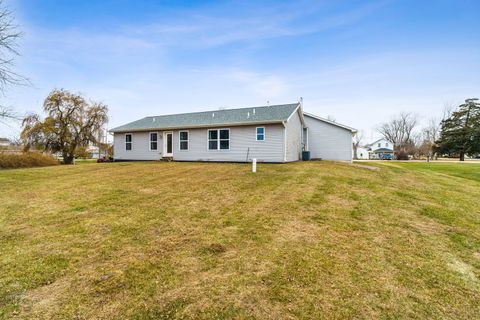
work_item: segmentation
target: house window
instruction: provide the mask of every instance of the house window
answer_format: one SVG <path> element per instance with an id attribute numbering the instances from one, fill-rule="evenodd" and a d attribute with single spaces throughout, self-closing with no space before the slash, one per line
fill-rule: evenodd
<path id="1" fill-rule="evenodd" d="M 153 132 L 149 134 L 150 138 L 150 150 L 153 151 L 158 149 L 158 134 L 159 133 Z"/>
<path id="2" fill-rule="evenodd" d="M 381 143 L 378 143 L 378 147 L 380 148 L 381 147 Z"/>
<path id="3" fill-rule="evenodd" d="M 211 129 L 213 130 L 208 130 L 208 149 L 211 150 L 229 150 L 230 136 L 230 130 L 228 129 Z"/>
<path id="4" fill-rule="evenodd" d="M 125 134 L 125 150 L 129 151 L 132 150 L 132 134 Z"/>
<path id="5" fill-rule="evenodd" d="M 182 150 L 188 150 L 189 146 L 189 132 L 187 131 L 180 131 L 179 134 L 179 149 Z"/>
<path id="6" fill-rule="evenodd" d="M 389 145 L 387 142 L 385 145 L 388 149 Z"/>
<path id="7" fill-rule="evenodd" d="M 264 141 L 265 139 L 265 128 L 263 127 L 257 127 L 256 130 L 256 141 Z"/>

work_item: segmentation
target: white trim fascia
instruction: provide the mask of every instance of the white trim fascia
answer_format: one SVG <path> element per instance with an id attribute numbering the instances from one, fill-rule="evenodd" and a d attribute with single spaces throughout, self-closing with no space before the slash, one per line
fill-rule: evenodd
<path id="1" fill-rule="evenodd" d="M 298 105 L 295 109 L 290 115 L 287 119 L 286 122 L 289 122 L 290 118 L 297 112 L 298 112 L 299 108 L 301 111 L 301 105 L 299 102 Z"/>
<path id="2" fill-rule="evenodd" d="M 333 125 L 337 126 L 344 129 L 351 131 L 352 133 L 356 133 L 358 130 L 348 126 L 332 121 L 306 112 L 304 112 L 304 115 L 327 123 Z"/>
<path id="3" fill-rule="evenodd" d="M 286 122 L 283 122 L 284 130 L 284 140 L 283 138 L 284 144 L 284 162 L 287 162 L 287 129 Z"/>
<path id="4" fill-rule="evenodd" d="M 301 133 L 306 135 L 303 140 L 305 141 L 305 151 L 309 151 L 309 129 L 308 127 L 304 127 L 302 131 L 303 132 Z"/>
<path id="5" fill-rule="evenodd" d="M 168 127 L 155 127 L 138 129 L 118 130 L 113 129 L 108 131 L 111 133 L 118 133 L 139 132 L 153 131 L 178 130 L 183 129 L 206 128 L 212 128 L 212 129 L 220 127 L 224 125 L 231 127 L 236 126 L 252 126 L 265 124 L 280 124 L 284 122 L 284 120 L 273 120 L 269 121 L 262 121 L 240 122 L 222 124 L 202 125 L 196 125 Z"/>

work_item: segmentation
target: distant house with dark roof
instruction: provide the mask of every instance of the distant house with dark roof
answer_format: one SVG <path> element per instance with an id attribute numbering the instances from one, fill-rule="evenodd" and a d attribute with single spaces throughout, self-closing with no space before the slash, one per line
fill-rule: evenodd
<path id="1" fill-rule="evenodd" d="M 366 146 L 368 148 L 369 152 L 369 158 L 372 159 L 384 159 L 385 157 L 392 158 L 393 158 L 394 154 L 394 144 L 391 142 L 383 138 L 381 138 L 371 143 Z"/>
<path id="2" fill-rule="evenodd" d="M 327 160 L 336 160 L 351 161 L 352 136 L 356 131 L 352 128 L 303 112 L 301 103 L 232 109 L 148 117 L 111 129 L 114 136 L 114 160 L 157 160 L 168 158 L 178 161 L 214 161 L 247 162 L 254 158 L 261 162 L 288 162 L 300 160 L 302 151 L 307 150 L 311 152 L 312 158 L 319 158 Z"/>

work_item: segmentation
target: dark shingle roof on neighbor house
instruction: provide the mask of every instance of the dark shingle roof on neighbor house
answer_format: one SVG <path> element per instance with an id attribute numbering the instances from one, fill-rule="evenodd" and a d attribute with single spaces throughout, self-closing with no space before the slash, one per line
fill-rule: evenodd
<path id="1" fill-rule="evenodd" d="M 389 152 L 393 152 L 393 150 L 392 149 L 384 148 L 380 148 L 373 151 L 375 153 Z"/>
<path id="2" fill-rule="evenodd" d="M 232 109 L 215 110 L 211 111 L 188 113 L 156 116 L 146 117 L 136 121 L 111 129 L 111 132 L 146 131 L 148 130 L 169 129 L 182 128 L 205 127 L 232 125 L 245 125 L 259 123 L 279 123 L 287 120 L 294 111 L 299 107 L 299 103 L 288 104 Z"/>

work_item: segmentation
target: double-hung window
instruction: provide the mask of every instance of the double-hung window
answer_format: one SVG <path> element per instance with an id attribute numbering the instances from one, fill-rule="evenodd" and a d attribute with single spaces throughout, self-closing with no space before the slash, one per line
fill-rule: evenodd
<path id="1" fill-rule="evenodd" d="M 180 131 L 179 134 L 179 149 L 182 150 L 188 150 L 189 146 L 189 132 L 187 131 Z"/>
<path id="2" fill-rule="evenodd" d="M 132 150 L 132 134 L 125 134 L 125 150 L 129 151 Z"/>
<path id="3" fill-rule="evenodd" d="M 228 129 L 212 129 L 208 130 L 208 149 L 211 150 L 229 150 L 230 148 L 230 130 Z"/>
<path id="4" fill-rule="evenodd" d="M 158 149 L 158 133 L 154 132 L 151 132 L 149 135 L 150 139 L 150 150 L 153 151 Z"/>
<path id="5" fill-rule="evenodd" d="M 256 141 L 264 141 L 265 139 L 265 128 L 263 127 L 257 127 L 256 130 Z"/>

